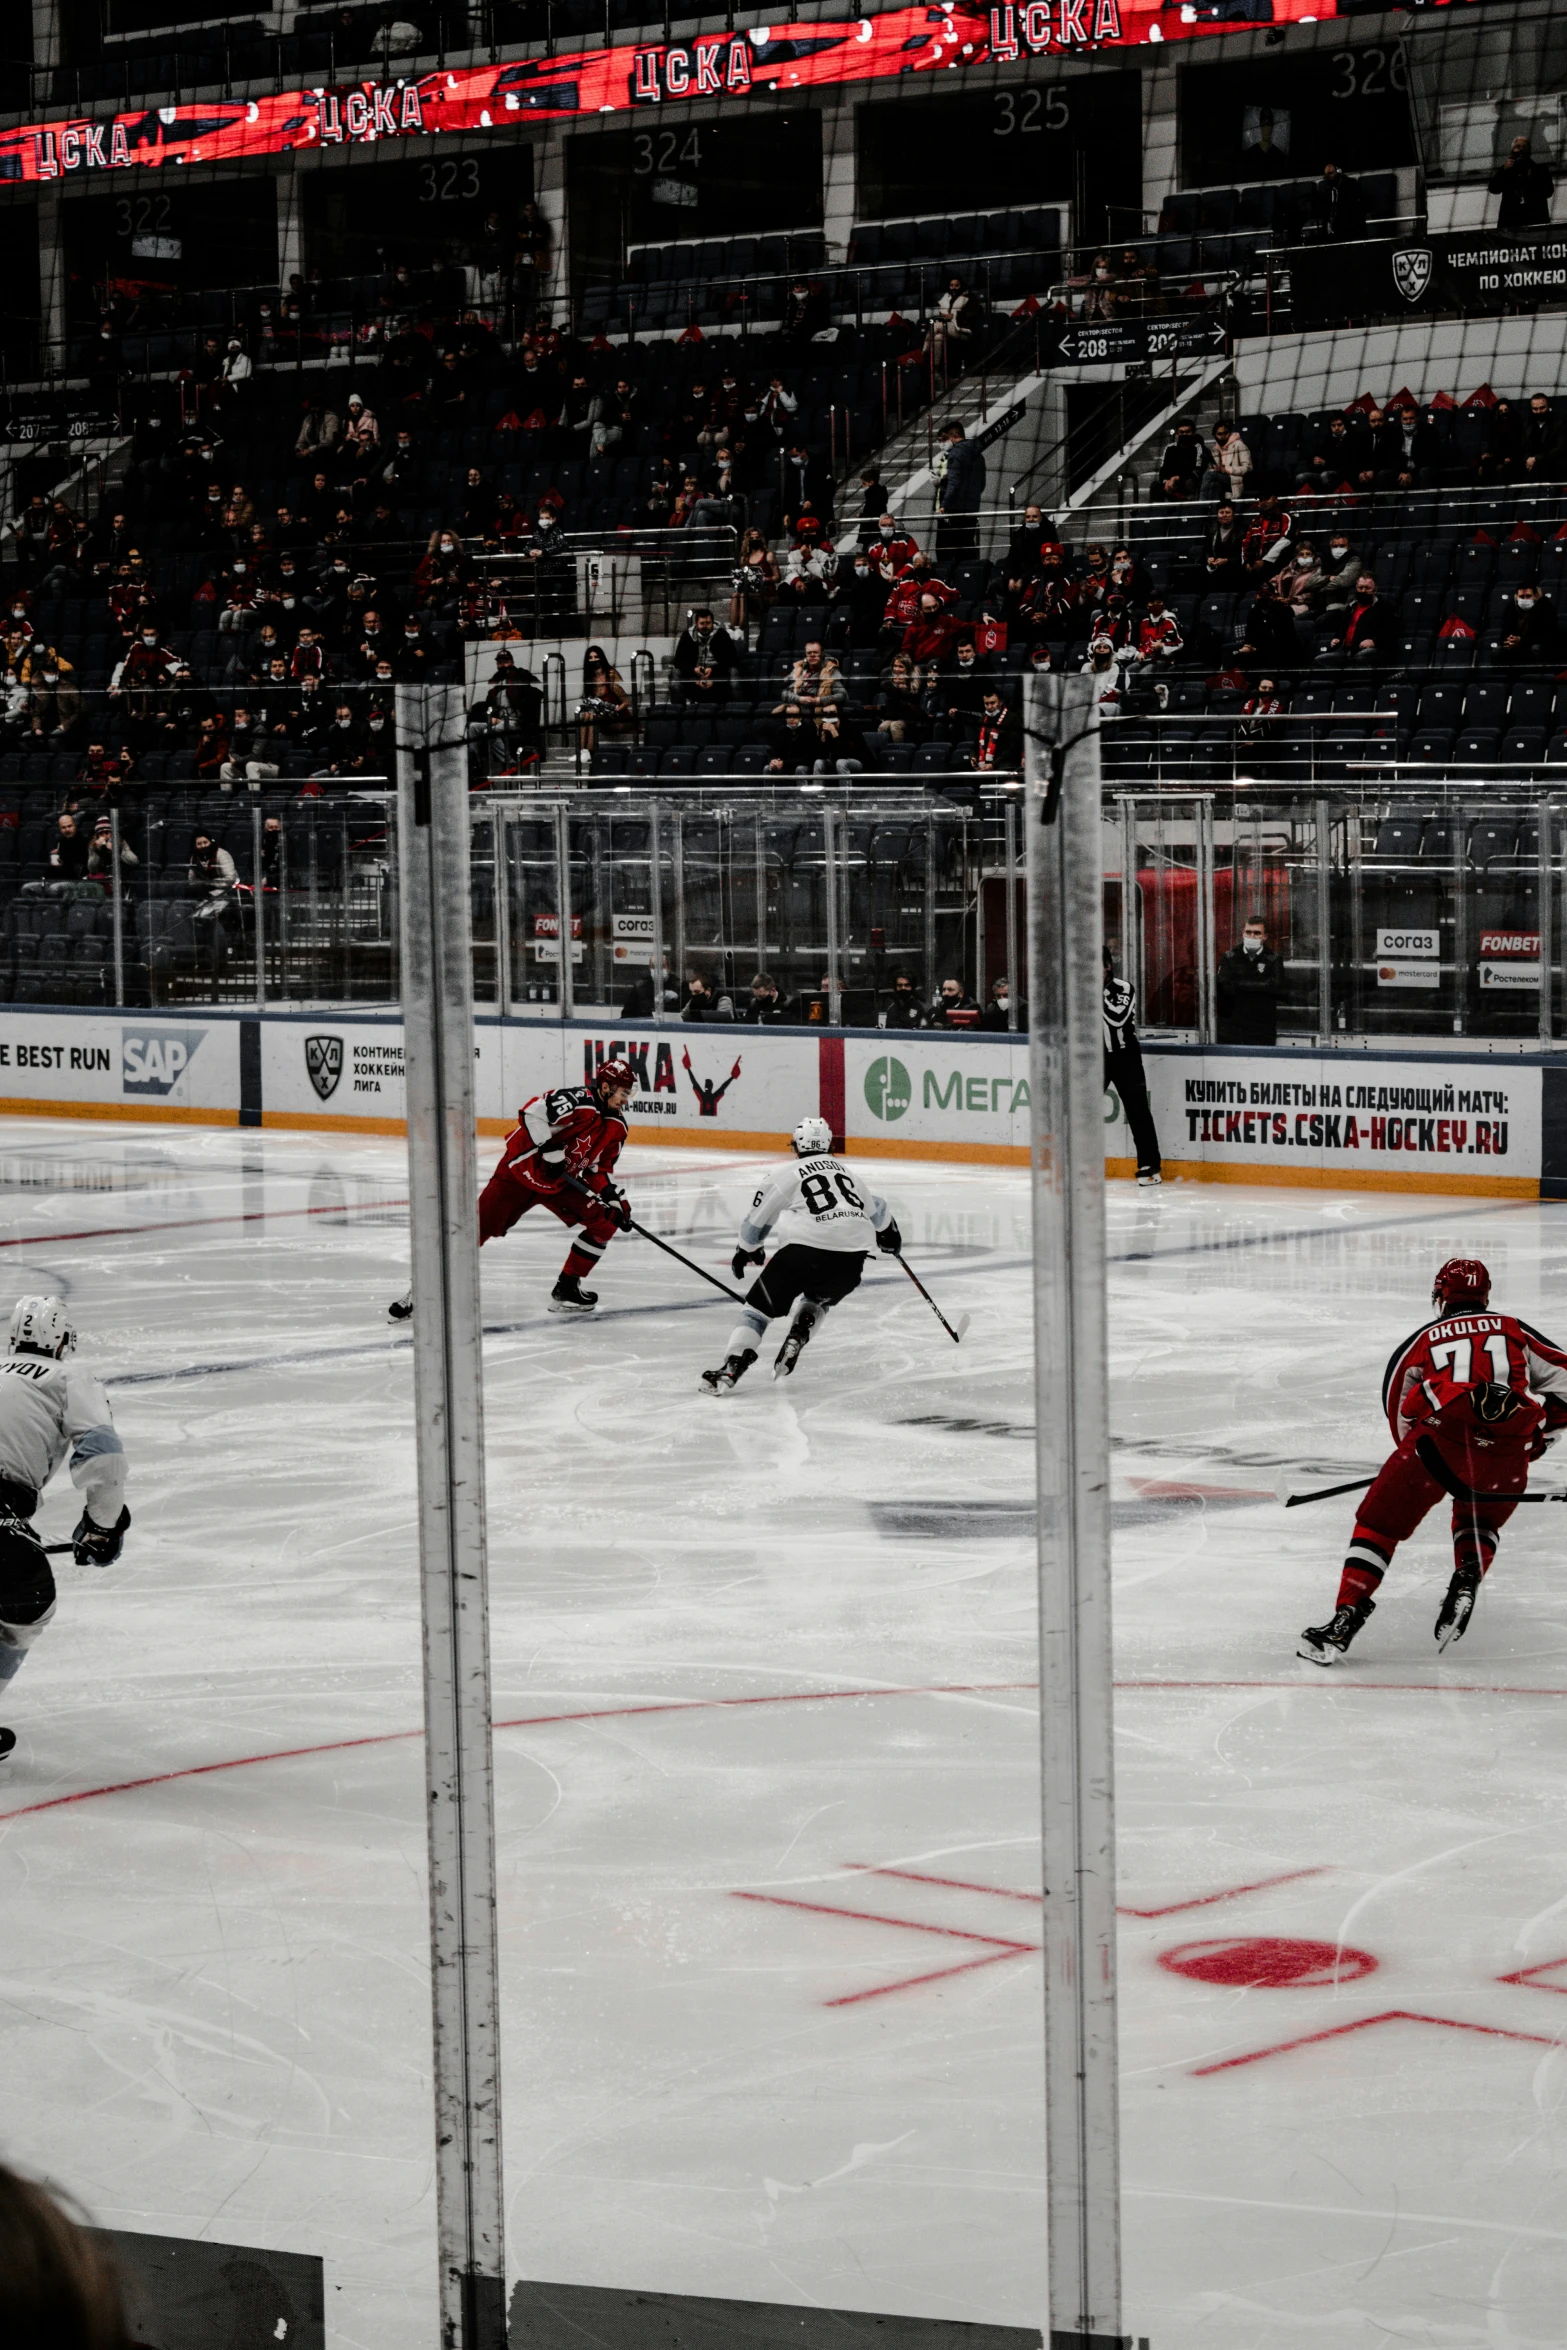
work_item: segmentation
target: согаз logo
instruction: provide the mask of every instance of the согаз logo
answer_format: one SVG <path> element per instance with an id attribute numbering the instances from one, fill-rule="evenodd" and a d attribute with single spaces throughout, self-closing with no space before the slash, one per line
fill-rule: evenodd
<path id="1" fill-rule="evenodd" d="M 336 1090 L 343 1069 L 343 1039 L 335 1035 L 316 1035 L 306 1037 L 304 1044 L 307 1071 L 314 1089 L 321 1101 L 327 1101 Z"/>
<path id="2" fill-rule="evenodd" d="M 168 1096 L 192 1061 L 207 1031 L 187 1028 L 178 1030 L 122 1031 L 122 1091 L 128 1096 Z"/>
<path id="3" fill-rule="evenodd" d="M 896 1058 L 884 1056 L 873 1061 L 867 1071 L 864 1082 L 864 1093 L 867 1104 L 874 1116 L 886 1122 L 895 1122 L 907 1112 L 912 1102 L 912 1083 L 906 1067 Z"/>

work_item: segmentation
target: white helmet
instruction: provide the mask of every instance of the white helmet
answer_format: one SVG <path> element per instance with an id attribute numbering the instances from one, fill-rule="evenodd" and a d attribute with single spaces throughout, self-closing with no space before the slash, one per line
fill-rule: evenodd
<path id="1" fill-rule="evenodd" d="M 802 1157 L 830 1152 L 833 1138 L 829 1123 L 818 1116 L 802 1118 L 793 1131 L 792 1140 L 797 1156 Z"/>
<path id="2" fill-rule="evenodd" d="M 75 1352 L 77 1335 L 62 1298 L 56 1295 L 34 1295 L 20 1298 L 13 1309 L 9 1333 L 10 1351 L 61 1359 Z"/>

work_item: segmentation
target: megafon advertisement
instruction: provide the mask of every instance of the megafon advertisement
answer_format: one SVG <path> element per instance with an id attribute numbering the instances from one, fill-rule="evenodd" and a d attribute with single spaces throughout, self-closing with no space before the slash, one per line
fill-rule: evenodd
<path id="1" fill-rule="evenodd" d="M 438 69 L 416 79 L 369 80 L 289 90 L 256 98 L 163 105 L 113 115 L 61 117 L 0 132 L 0 181 L 43 182 L 346 146 L 377 146 L 453 133 L 518 129 L 529 119 L 560 119 L 638 111 L 692 98 L 730 101 L 888 79 L 958 75 L 979 66 L 1180 41 L 1248 24 L 1314 21 L 1333 12 L 1326 0 L 1252 0 L 1239 12 L 1230 0 L 1008 0 L 993 8 L 918 5 L 852 20 L 767 24 L 661 44 L 625 43 L 506 63 Z"/>

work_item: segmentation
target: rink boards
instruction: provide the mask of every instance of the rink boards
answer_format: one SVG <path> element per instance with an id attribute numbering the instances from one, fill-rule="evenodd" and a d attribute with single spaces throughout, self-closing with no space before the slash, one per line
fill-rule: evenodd
<path id="1" fill-rule="evenodd" d="M 1026 1037 L 639 1024 L 619 1031 L 603 1017 L 561 1023 L 480 1018 L 476 1025 L 476 1079 L 482 1131 L 503 1134 L 526 1098 L 561 1084 L 580 1084 L 612 1050 L 631 1059 L 639 1082 L 630 1113 L 633 1140 L 748 1150 L 777 1148 L 802 1115 L 823 1115 L 851 1155 L 1004 1164 L 1026 1163 L 1031 1105 Z M 1168 1179 L 1567 1197 L 1567 1058 L 1499 1052 L 1322 1052 L 1308 1046 L 1258 1050 L 1150 1044 L 1144 1059 Z M 79 1013 L 11 1006 L 0 1013 L 0 1108 L 12 1112 L 374 1133 L 403 1131 L 402 1025 L 394 1016 L 212 1010 Z M 1120 1102 L 1105 1095 L 1107 1168 L 1116 1177 L 1134 1172 Z"/>

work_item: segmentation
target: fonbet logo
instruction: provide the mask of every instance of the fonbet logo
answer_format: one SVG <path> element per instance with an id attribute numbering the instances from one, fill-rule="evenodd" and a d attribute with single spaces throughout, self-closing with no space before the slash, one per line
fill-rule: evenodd
<path id="1" fill-rule="evenodd" d="M 188 1028 L 122 1032 L 122 1091 L 128 1096 L 166 1096 L 174 1089 L 195 1056 L 207 1031 Z"/>
<path id="2" fill-rule="evenodd" d="M 867 1104 L 874 1116 L 886 1122 L 896 1122 L 910 1109 L 912 1101 L 912 1082 L 906 1067 L 896 1058 L 884 1056 L 876 1059 L 867 1070 L 864 1082 L 864 1093 Z"/>
<path id="3" fill-rule="evenodd" d="M 307 1071 L 314 1090 L 323 1102 L 329 1099 L 335 1091 L 340 1080 L 343 1066 L 343 1039 L 335 1035 L 315 1035 L 306 1037 L 304 1044 Z"/>

